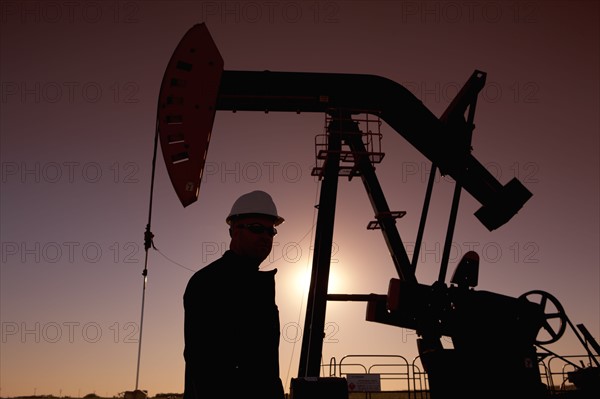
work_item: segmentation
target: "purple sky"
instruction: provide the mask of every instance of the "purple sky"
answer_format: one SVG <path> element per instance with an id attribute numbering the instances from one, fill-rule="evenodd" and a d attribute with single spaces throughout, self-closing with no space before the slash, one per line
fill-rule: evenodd
<path id="1" fill-rule="evenodd" d="M 481 256 L 479 289 L 516 297 L 530 290 L 543 290 L 557 297 L 574 324 L 582 323 L 600 340 L 599 173 L 599 4 L 591 1 L 394 1 L 253 1 L 136 1 L 76 2 L 2 1 L 0 18 L 1 244 L 0 316 L 2 325 L 0 391 L 2 397 L 35 394 L 80 396 L 92 392 L 108 397 L 135 387 L 144 258 L 143 234 L 147 221 L 157 97 L 166 64 L 183 34 L 196 23 L 205 21 L 229 70 L 353 73 L 380 75 L 406 86 L 438 117 L 475 69 L 487 72 L 487 83 L 478 100 L 472 154 L 504 184 L 516 176 L 534 195 L 512 221 L 491 233 L 472 215 L 480 206 L 466 191 L 462 196 L 448 275 L 465 252 L 474 248 Z M 217 112 L 199 201 L 183 209 L 170 183 L 160 153 L 156 172 L 152 229 L 158 251 L 150 251 L 139 387 L 151 393 L 183 392 L 183 290 L 192 273 L 219 257 L 229 242 L 224 220 L 235 197 L 260 188 L 271 193 L 285 219 L 266 269 L 277 268 L 278 295 L 282 326 L 281 369 L 286 391 L 297 371 L 306 299 L 306 276 L 311 266 L 319 182 L 309 174 L 314 165 L 314 136 L 325 132 L 323 114 Z M 385 293 L 395 271 L 381 234 L 364 228 L 374 215 L 360 180 L 339 180 L 330 293 Z M 387 154 L 376 171 L 391 209 L 408 211 L 397 227 L 411 255 L 431 163 L 390 127 L 382 124 L 382 150 Z M 412 362 L 417 353 L 414 332 L 364 321 L 365 303 L 329 303 L 322 362 L 352 354 L 398 354 Z M 418 281 L 430 285 L 437 277 L 453 188 L 451 179 L 443 177 L 437 182 L 417 272 Z M 550 349 L 561 354 L 581 354 L 583 349 L 570 330 Z"/>

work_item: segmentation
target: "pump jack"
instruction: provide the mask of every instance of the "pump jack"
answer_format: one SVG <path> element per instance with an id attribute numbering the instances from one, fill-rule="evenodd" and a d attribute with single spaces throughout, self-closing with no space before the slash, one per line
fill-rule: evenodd
<path id="1" fill-rule="evenodd" d="M 319 377 L 327 300 L 367 302 L 366 320 L 416 330 L 418 337 L 418 350 L 429 378 L 430 394 L 433 399 L 448 397 L 485 398 L 513 397 L 544 398 L 547 394 L 541 381 L 536 350 L 538 332 L 544 328 L 552 335 L 551 343 L 559 339 L 568 320 L 564 314 L 545 314 L 545 304 L 556 299 L 543 291 L 540 304 L 528 299 L 530 293 L 514 298 L 491 292 L 477 291 L 479 258 L 476 252 L 466 252 L 447 286 L 446 279 L 449 252 L 461 193 L 463 188 L 483 206 L 474 214 L 488 230 L 492 231 L 507 223 L 533 195 L 516 177 L 503 186 L 471 153 L 471 139 L 477 96 L 485 84 L 486 72 L 475 70 L 441 117 L 437 119 L 408 89 L 388 79 L 372 75 L 254 71 L 228 71 L 223 69 L 223 60 L 204 23 L 194 26 L 184 35 L 169 61 L 160 90 L 157 115 L 157 132 L 168 173 L 176 193 L 184 207 L 196 202 L 216 111 L 307 112 L 325 113 L 328 118 L 326 142 L 319 155 L 324 165 L 314 170 L 322 185 L 319 199 L 313 261 L 298 378 Z M 396 226 L 396 220 L 403 213 L 390 210 L 372 165 L 382 157 L 369 149 L 364 140 L 365 135 L 356 119 L 359 114 L 372 115 L 383 120 L 432 162 L 431 177 L 438 171 L 455 179 L 455 189 L 438 280 L 430 286 L 418 283 L 415 273 L 418 248 L 411 262 Z M 380 229 L 399 277 L 390 280 L 387 294 L 350 295 L 327 293 L 338 182 L 340 175 L 362 179 L 376 218 L 369 228 Z M 494 342 L 497 353 L 491 370 L 478 367 L 490 342 Z M 417 239 L 419 247 L 434 179 L 430 178 Z M 502 373 L 520 392 L 508 391 L 494 380 Z M 454 349 L 444 349 L 440 340 L 442 336 L 451 337 Z M 560 316 L 561 327 L 555 332 L 547 321 Z M 458 372 L 465 367 L 472 371 L 472 377 L 467 382 Z"/>

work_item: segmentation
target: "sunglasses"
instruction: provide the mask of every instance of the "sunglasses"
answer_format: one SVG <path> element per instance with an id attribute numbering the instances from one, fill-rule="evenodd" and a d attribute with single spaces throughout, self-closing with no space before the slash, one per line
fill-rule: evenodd
<path id="1" fill-rule="evenodd" d="M 277 233 L 277 229 L 273 227 L 268 227 L 258 223 L 254 223 L 250 224 L 239 224 L 236 226 L 247 229 L 251 232 L 255 234 L 259 234 L 266 233 L 272 237 L 276 235 Z"/>

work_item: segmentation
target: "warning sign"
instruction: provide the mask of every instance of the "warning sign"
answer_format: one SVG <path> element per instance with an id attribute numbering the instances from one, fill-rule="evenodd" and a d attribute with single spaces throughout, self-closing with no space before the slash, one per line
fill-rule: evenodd
<path id="1" fill-rule="evenodd" d="M 347 374 L 346 377 L 348 385 L 348 392 L 377 392 L 381 391 L 380 374 Z"/>

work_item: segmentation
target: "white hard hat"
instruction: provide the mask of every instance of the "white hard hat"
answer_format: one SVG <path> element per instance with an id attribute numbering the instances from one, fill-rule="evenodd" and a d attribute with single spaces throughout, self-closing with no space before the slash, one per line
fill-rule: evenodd
<path id="1" fill-rule="evenodd" d="M 284 219 L 278 215 L 277 209 L 270 195 L 264 191 L 256 190 L 240 196 L 234 203 L 229 214 L 226 219 L 227 224 L 230 224 L 233 217 L 244 215 L 249 215 L 253 214 L 270 216 L 274 218 L 274 225 L 276 226 L 282 223 Z"/>

